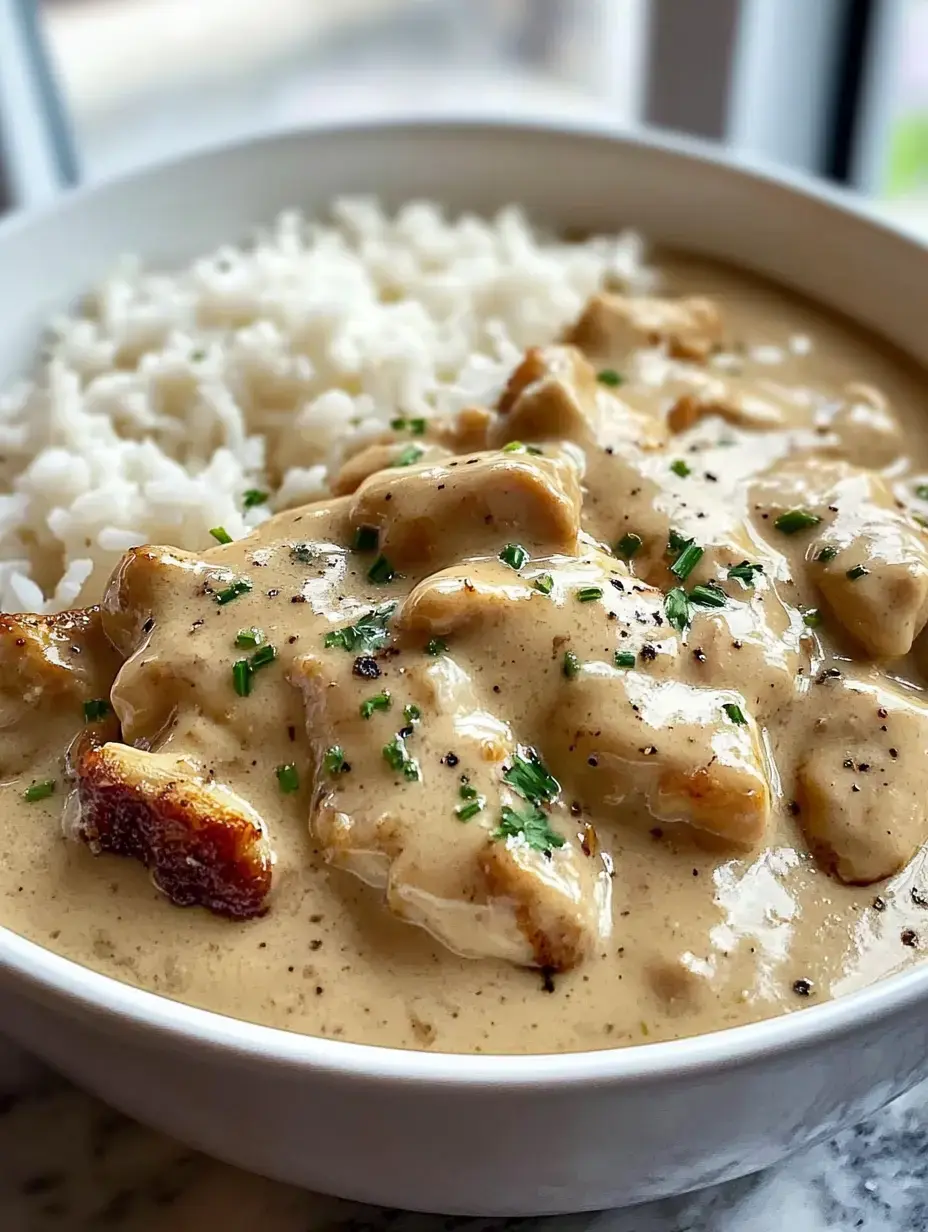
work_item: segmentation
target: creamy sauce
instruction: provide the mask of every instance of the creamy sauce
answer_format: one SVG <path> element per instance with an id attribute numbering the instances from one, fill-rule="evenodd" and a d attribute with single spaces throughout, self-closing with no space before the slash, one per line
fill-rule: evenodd
<path id="1" fill-rule="evenodd" d="M 928 938 L 928 873 L 923 876 L 928 720 L 917 636 L 928 612 L 928 557 L 921 529 L 897 504 L 926 512 L 913 492 L 928 455 L 920 414 L 925 377 L 857 331 L 778 291 L 700 262 L 667 261 L 666 293 L 712 297 L 723 319 L 720 354 L 677 338 L 682 357 L 578 326 L 574 340 L 624 383 L 597 382 L 574 351 L 529 356 L 499 412 L 352 459 L 333 502 L 281 515 L 251 538 L 194 556 L 157 549 L 130 554 L 110 588 L 103 619 L 56 626 L 57 694 L 15 622 L 2 631 L 0 923 L 112 977 L 224 1014 L 307 1033 L 393 1046 L 467 1052 L 587 1050 L 695 1034 L 791 1011 L 866 984 L 915 961 Z M 268 827 L 255 862 L 275 856 L 265 914 L 248 920 L 173 905 L 141 864 L 62 837 L 60 820 L 69 777 L 120 737 L 208 794 L 224 783 Z M 502 779 L 522 750 L 536 749 L 562 790 L 540 808 L 559 845 L 541 851 L 496 833 L 504 805 L 525 816 L 530 805 Z M 373 608 L 392 602 L 387 653 L 323 643 Z M 255 627 L 277 656 L 248 676 L 249 696 L 235 694 L 232 665 L 257 647 L 235 647 L 237 633 Z M 664 596 L 717 581 L 726 594 L 722 607 L 688 602 L 689 628 L 674 628 Z M 352 550 L 358 528 L 373 525 L 399 578 L 379 583 L 366 577 L 377 553 Z M 69 826 L 107 846 L 90 822 L 104 787 L 86 771 L 81 821 L 71 800 Z M 418 780 L 386 765 L 381 750 L 406 729 L 399 751 L 418 761 Z M 109 695 L 110 677 L 125 657 L 109 714 L 83 723 L 82 704 Z M 356 485 L 411 444 L 427 449 L 414 467 L 396 467 Z M 685 578 L 670 572 L 688 538 L 705 552 Z M 791 535 L 775 529 L 776 519 L 798 508 L 819 520 Z M 604 551 L 632 533 L 644 541 L 627 565 Z M 508 542 L 525 548 L 529 560 L 517 570 L 497 555 Z M 24 790 L 49 778 L 57 787 L 48 798 L 25 801 Z M 391 705 L 361 717 L 360 704 L 387 691 Z M 252 587 L 223 604 L 216 597 L 241 577 Z M 492 452 L 515 438 L 544 452 Z M 763 566 L 743 580 L 727 571 L 743 561 Z M 455 813 L 475 798 L 486 805 L 465 822 Z M 846 394 L 855 381 L 880 391 Z M 880 465 L 883 480 L 854 468 Z"/>

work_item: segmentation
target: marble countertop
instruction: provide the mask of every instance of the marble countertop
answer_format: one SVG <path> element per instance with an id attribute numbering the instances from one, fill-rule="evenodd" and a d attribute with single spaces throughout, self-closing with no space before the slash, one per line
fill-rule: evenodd
<path id="1" fill-rule="evenodd" d="M 926 1232 L 928 1222 L 928 1082 L 869 1121 L 767 1173 L 679 1198 L 629 1210 L 534 1221 L 444 1218 L 371 1208 L 306 1193 L 219 1164 L 132 1122 L 47 1072 L 13 1047 L 0 1041 L 0 1232 L 244 1232 L 368 1232 L 491 1232 L 534 1223 L 545 1232 L 900 1232 Z"/>

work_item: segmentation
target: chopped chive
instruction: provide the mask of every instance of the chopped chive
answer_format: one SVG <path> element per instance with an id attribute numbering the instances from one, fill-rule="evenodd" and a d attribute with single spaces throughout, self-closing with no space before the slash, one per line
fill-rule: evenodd
<path id="1" fill-rule="evenodd" d="M 685 591 L 680 587 L 675 587 L 669 591 L 665 597 L 664 605 L 665 613 L 669 622 L 673 628 L 682 634 L 688 628 L 691 618 L 688 599 Z"/>
<path id="2" fill-rule="evenodd" d="M 243 507 L 249 508 L 261 505 L 267 502 L 269 498 L 269 492 L 257 489 L 247 489 L 243 495 Z"/>
<path id="3" fill-rule="evenodd" d="M 915 494 L 919 499 L 928 500 L 928 484 L 919 484 L 915 489 Z"/>
<path id="4" fill-rule="evenodd" d="M 426 422 L 425 418 L 419 417 L 409 419 L 409 430 L 414 435 L 421 436 L 425 434 L 426 430 Z"/>
<path id="5" fill-rule="evenodd" d="M 427 643 L 425 649 L 426 653 L 433 656 L 437 656 L 447 652 L 448 646 L 446 642 L 440 638 L 432 638 Z"/>
<path id="6" fill-rule="evenodd" d="M 242 659 L 235 661 L 232 668 L 233 687 L 236 693 L 243 698 L 250 695 L 252 687 L 253 670 L 248 660 Z"/>
<path id="7" fill-rule="evenodd" d="M 616 668 L 625 669 L 633 668 L 636 663 L 636 656 L 634 652 L 620 651 L 616 651 L 614 655 L 614 661 Z"/>
<path id="8" fill-rule="evenodd" d="M 239 631 L 235 639 L 235 645 L 240 648 L 245 649 L 254 649 L 262 645 L 265 640 L 265 633 L 259 628 L 255 627 L 251 627 Z"/>
<path id="9" fill-rule="evenodd" d="M 31 803 L 40 801 L 49 797 L 54 793 L 56 786 L 55 780 L 48 779 L 31 784 L 23 793 L 24 800 Z"/>
<path id="10" fill-rule="evenodd" d="M 299 790 L 299 773 L 293 762 L 277 766 L 275 773 L 277 778 L 280 791 L 285 794 L 291 794 Z"/>
<path id="11" fill-rule="evenodd" d="M 468 802 L 457 806 L 454 809 L 455 816 L 462 822 L 467 822 L 483 810 L 485 803 L 484 797 L 478 797 Z"/>
<path id="12" fill-rule="evenodd" d="M 777 517 L 774 523 L 775 528 L 785 534 L 794 534 L 811 528 L 821 523 L 821 517 L 809 511 L 800 508 L 796 508 L 783 513 Z"/>
<path id="13" fill-rule="evenodd" d="M 379 532 L 376 527 L 363 525 L 357 528 L 353 540 L 352 546 L 354 550 L 361 552 L 376 551 L 379 544 Z"/>
<path id="14" fill-rule="evenodd" d="M 394 467 L 406 467 L 414 464 L 424 455 L 424 450 L 418 445 L 410 444 L 403 449 L 393 460 L 391 464 Z"/>
<path id="15" fill-rule="evenodd" d="M 363 701 L 360 706 L 360 713 L 362 718 L 366 719 L 370 719 L 374 712 L 387 711 L 391 705 L 391 694 L 386 690 Z"/>
<path id="16" fill-rule="evenodd" d="M 667 551 L 678 553 L 694 541 L 685 537 L 675 530 L 671 529 L 668 535 Z"/>
<path id="17" fill-rule="evenodd" d="M 407 753 L 404 737 L 397 734 L 391 742 L 383 746 L 382 751 L 383 758 L 394 771 L 401 772 L 408 781 L 418 781 L 420 777 L 420 770 L 418 762 Z"/>
<path id="18" fill-rule="evenodd" d="M 819 609 L 812 608 L 806 611 L 803 615 L 803 622 L 806 627 L 813 629 L 820 627 L 823 622 L 823 616 Z"/>
<path id="19" fill-rule="evenodd" d="M 596 601 L 602 598 L 604 593 L 602 588 L 597 586 L 589 586 L 580 588 L 576 592 L 576 597 L 579 602 L 584 603 Z"/>
<path id="20" fill-rule="evenodd" d="M 268 665 L 276 659 L 277 655 L 276 648 L 271 645 L 263 645 L 250 657 L 249 664 L 252 670 L 255 670 Z"/>
<path id="21" fill-rule="evenodd" d="M 221 606 L 226 604 L 246 593 L 252 590 L 252 584 L 250 580 L 243 578 L 239 578 L 231 582 L 229 586 L 215 593 L 214 598 L 217 604 Z"/>
<path id="22" fill-rule="evenodd" d="M 342 772 L 345 764 L 345 758 L 343 749 L 339 746 L 331 746 L 326 751 L 323 758 L 323 767 L 326 773 L 330 775 L 335 775 Z"/>
<path id="23" fill-rule="evenodd" d="M 689 601 L 695 605 L 713 608 L 719 608 L 725 605 L 728 596 L 718 586 L 711 584 L 698 585 L 693 588 L 689 595 Z"/>
<path id="24" fill-rule="evenodd" d="M 522 450 L 525 448 L 522 442 L 518 440 L 514 440 L 505 444 L 502 448 L 502 452 L 517 452 Z"/>
<path id="25" fill-rule="evenodd" d="M 406 430 L 405 429 L 407 425 L 407 421 L 405 417 L 398 417 L 390 420 L 390 426 L 393 430 L 398 431 Z"/>
<path id="26" fill-rule="evenodd" d="M 529 553 L 521 544 L 509 543 L 498 553 L 498 559 L 516 571 L 520 570 L 529 558 Z"/>
<path id="27" fill-rule="evenodd" d="M 691 468 L 685 460 L 681 459 L 676 459 L 670 466 L 670 470 L 679 477 L 688 477 L 692 472 Z"/>
<path id="28" fill-rule="evenodd" d="M 846 571 L 846 576 L 850 581 L 855 581 L 868 574 L 869 570 L 864 565 L 857 565 Z"/>
<path id="29" fill-rule="evenodd" d="M 533 580 L 533 588 L 537 591 L 545 595 L 551 594 L 553 587 L 553 577 L 549 574 L 541 574 Z"/>
<path id="30" fill-rule="evenodd" d="M 837 548 L 830 546 L 825 546 L 815 555 L 814 560 L 821 563 L 828 563 L 836 558 L 838 552 Z"/>
<path id="31" fill-rule="evenodd" d="M 512 838 L 521 838 L 530 848 L 549 855 L 552 849 L 562 847 L 566 840 L 550 827 L 546 814 L 536 806 L 531 806 L 524 810 L 517 810 L 505 805 L 501 811 L 501 819 L 498 828 L 491 833 L 491 838 L 496 841 Z"/>
<path id="32" fill-rule="evenodd" d="M 391 602 L 366 612 L 355 624 L 327 632 L 324 637 L 325 648 L 338 647 L 350 652 L 358 650 L 369 651 L 381 649 L 387 643 L 389 636 L 387 624 L 397 605 Z"/>
<path id="33" fill-rule="evenodd" d="M 209 534 L 219 543 L 223 545 L 233 542 L 232 538 L 223 527 L 218 526 L 210 529 Z"/>
<path id="34" fill-rule="evenodd" d="M 596 379 L 601 383 L 610 387 L 620 387 L 624 382 L 624 377 L 614 369 L 608 368 L 598 371 Z"/>
<path id="35" fill-rule="evenodd" d="M 562 673 L 568 679 L 573 679 L 578 675 L 581 666 L 580 661 L 576 654 L 570 651 L 565 651 L 562 661 Z"/>
<path id="36" fill-rule="evenodd" d="M 628 561 L 634 557 L 643 545 L 643 541 L 641 537 L 633 533 L 627 533 L 615 544 L 614 553 L 618 558 Z"/>
<path id="37" fill-rule="evenodd" d="M 92 699 L 88 700 L 83 703 L 83 710 L 85 722 L 95 722 L 107 716 L 111 711 L 111 706 L 109 700 L 105 699 Z"/>
<path id="38" fill-rule="evenodd" d="M 725 703 L 722 708 L 731 722 L 737 725 L 747 725 L 747 720 L 741 708 L 737 704 L 731 703 Z"/>
<path id="39" fill-rule="evenodd" d="M 528 443 L 525 447 L 526 452 L 530 455 L 537 456 L 543 456 L 543 452 L 542 448 Z"/>
<path id="40" fill-rule="evenodd" d="M 468 783 L 463 783 L 459 789 L 459 795 L 462 800 L 473 800 L 478 798 L 478 794 L 477 789 L 472 786 Z"/>
<path id="41" fill-rule="evenodd" d="M 686 580 L 702 558 L 704 554 L 704 549 L 690 540 L 670 566 L 670 571 L 681 581 Z"/>
<path id="42" fill-rule="evenodd" d="M 738 564 L 730 567 L 727 573 L 727 578 L 738 580 L 743 583 L 746 587 L 753 587 L 755 583 L 755 573 L 763 573 L 763 565 L 756 563 L 751 563 L 745 560 Z"/>
<path id="43" fill-rule="evenodd" d="M 367 573 L 368 580 L 377 584 L 386 584 L 393 580 L 396 576 L 396 572 L 393 566 L 386 556 L 380 554 L 372 564 Z"/>
<path id="44" fill-rule="evenodd" d="M 311 563 L 315 554 L 315 550 L 313 545 L 306 543 L 298 543 L 291 546 L 290 551 L 291 558 L 295 561 L 305 564 Z"/>
<path id="45" fill-rule="evenodd" d="M 404 708 L 404 719 L 408 725 L 417 722 L 421 719 L 421 710 L 419 706 L 413 703 L 409 703 Z"/>
<path id="46" fill-rule="evenodd" d="M 536 804 L 553 801 L 561 791 L 560 784 L 543 763 L 535 750 L 520 746 L 520 750 L 513 757 L 511 767 L 505 771 L 503 778 L 517 793 L 532 803 Z"/>

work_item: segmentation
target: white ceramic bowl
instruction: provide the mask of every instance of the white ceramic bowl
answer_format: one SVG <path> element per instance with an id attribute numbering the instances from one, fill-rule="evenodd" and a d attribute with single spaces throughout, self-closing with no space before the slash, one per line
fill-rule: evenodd
<path id="1" fill-rule="evenodd" d="M 134 1116 L 226 1161 L 307 1187 L 371 1202 L 450 1213 L 499 1214 L 549 1213 L 620 1205 L 678 1192 L 755 1170 L 872 1112 L 928 1072 L 928 964 L 844 999 L 766 1022 L 688 1040 L 576 1055 L 512 1057 L 438 1055 L 358 1046 L 249 1025 L 179 1004 L 96 975 L 0 928 L 0 1027 L 77 1081 Z M 519 200 L 536 219 L 563 226 L 613 230 L 632 222 L 653 238 L 754 268 L 853 316 L 928 365 L 924 288 L 928 283 L 928 249 L 872 218 L 858 203 L 811 184 L 737 168 L 698 145 L 617 137 L 593 128 L 446 122 L 375 124 L 275 136 L 191 158 L 72 195 L 43 215 L 14 218 L 0 228 L 0 385 L 25 369 L 47 316 L 85 288 L 123 251 L 137 251 L 156 261 L 181 262 L 223 240 L 237 239 L 287 205 L 321 210 L 336 193 L 371 190 L 394 204 L 420 194 L 484 211 Z"/>

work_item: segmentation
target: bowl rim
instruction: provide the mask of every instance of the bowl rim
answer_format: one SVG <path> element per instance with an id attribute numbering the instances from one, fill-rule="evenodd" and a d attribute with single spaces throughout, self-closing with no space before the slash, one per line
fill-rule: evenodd
<path id="1" fill-rule="evenodd" d="M 345 1080 L 501 1090 L 595 1087 L 671 1081 L 686 1075 L 704 1076 L 837 1041 L 928 1000 L 928 961 L 837 998 L 760 1021 L 675 1040 L 571 1053 L 489 1054 L 432 1052 L 349 1042 L 252 1023 L 178 1001 L 101 974 L 0 926 L 0 975 L 13 982 L 32 1000 L 62 1002 L 73 1011 L 102 1020 L 108 1028 L 153 1038 L 163 1046 L 192 1047 L 264 1067 L 310 1069 Z M 0 223 L 0 242 L 109 190 L 166 173 L 185 164 L 216 159 L 252 147 L 323 137 L 483 132 L 602 139 L 617 146 L 653 150 L 801 195 L 864 221 L 876 230 L 905 240 L 928 255 L 928 245 L 913 231 L 896 223 L 848 191 L 750 157 L 734 159 L 722 148 L 690 137 L 623 128 L 595 117 L 511 118 L 477 112 L 426 117 L 403 113 L 278 128 L 241 139 L 226 140 L 66 191 L 61 197 L 32 211 L 15 213 Z"/>

